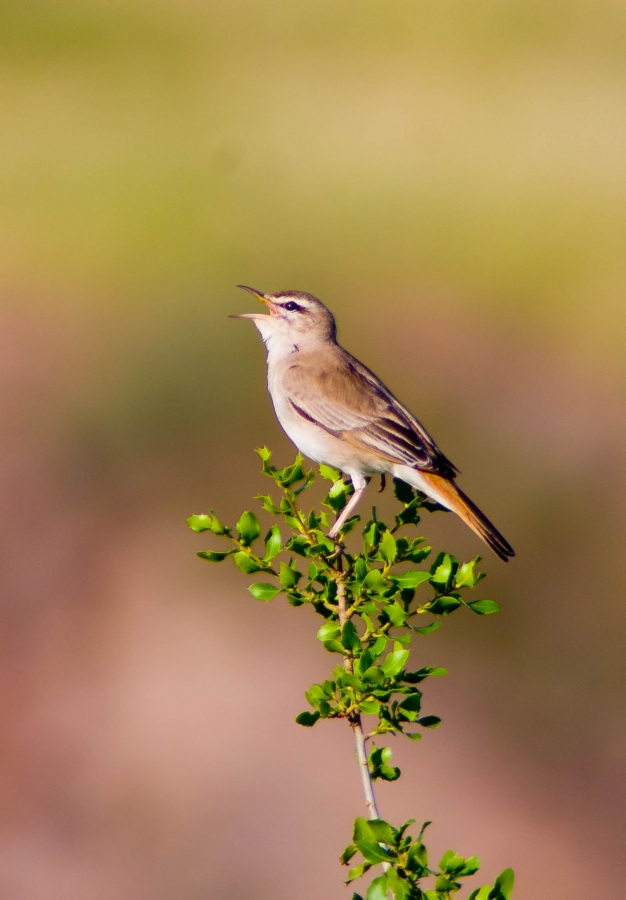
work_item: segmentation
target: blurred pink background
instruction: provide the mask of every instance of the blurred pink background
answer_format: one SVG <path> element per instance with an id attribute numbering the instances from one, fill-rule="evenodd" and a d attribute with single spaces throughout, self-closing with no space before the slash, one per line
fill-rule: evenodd
<path id="1" fill-rule="evenodd" d="M 1 327 L 3 567 L 0 896 L 5 900 L 176 900 L 349 897 L 337 859 L 363 806 L 349 729 L 336 722 L 305 730 L 293 724 L 309 684 L 324 677 L 334 661 L 315 640 L 312 611 L 251 600 L 242 573 L 198 561 L 194 553 L 217 542 L 186 530 L 185 517 L 214 507 L 230 523 L 265 488 L 253 447 L 268 443 L 281 465 L 295 454 L 274 420 L 266 390 L 262 345 L 250 324 L 227 320 L 253 303 L 233 285 L 313 291 L 335 311 L 343 343 L 377 372 L 421 418 L 463 473 L 462 484 L 514 544 L 519 556 L 506 567 L 485 553 L 485 595 L 501 601 L 503 613 L 487 620 L 458 614 L 417 647 L 415 665 L 446 665 L 451 675 L 425 684 L 425 711 L 442 715 L 443 725 L 417 745 L 392 744 L 403 779 L 379 790 L 381 810 L 392 821 L 430 819 L 433 856 L 449 848 L 482 860 L 477 886 L 510 864 L 517 871 L 516 900 L 618 897 L 616 868 L 625 833 L 625 608 L 620 581 L 626 540 L 624 467 L 626 91 L 625 8 L 613 1 L 456 3 L 212 2 L 35 2 L 0 6 L 3 123 L 0 146 L 2 308 Z M 453 516 L 436 516 L 424 526 L 434 543 L 468 559 L 483 549 Z M 392 510 L 373 490 L 367 502 Z"/>

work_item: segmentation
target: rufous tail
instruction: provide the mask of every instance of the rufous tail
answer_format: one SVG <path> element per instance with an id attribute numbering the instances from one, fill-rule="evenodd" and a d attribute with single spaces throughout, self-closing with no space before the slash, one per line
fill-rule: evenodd
<path id="1" fill-rule="evenodd" d="M 454 512 L 505 562 L 511 557 L 515 556 L 514 550 L 502 535 L 475 504 L 470 500 L 454 482 L 441 476 L 420 470 L 420 480 L 424 482 L 430 490 L 426 491 L 435 500 Z"/>

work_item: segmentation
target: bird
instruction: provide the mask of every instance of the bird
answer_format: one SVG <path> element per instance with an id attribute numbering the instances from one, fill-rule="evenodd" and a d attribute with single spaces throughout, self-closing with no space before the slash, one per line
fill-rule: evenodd
<path id="1" fill-rule="evenodd" d="M 335 539 L 359 503 L 372 476 L 388 474 L 407 483 L 458 516 L 504 561 L 515 555 L 513 548 L 483 513 L 458 486 L 455 480 L 459 470 L 444 454 L 421 423 L 375 374 L 338 343 L 335 319 L 329 309 L 310 293 L 290 290 L 267 294 L 245 285 L 236 286 L 256 296 L 267 307 L 267 312 L 239 314 L 231 317 L 252 320 L 266 346 L 268 388 L 279 423 L 300 452 L 313 461 L 331 466 L 350 477 L 355 491 L 329 531 L 329 537 Z"/>

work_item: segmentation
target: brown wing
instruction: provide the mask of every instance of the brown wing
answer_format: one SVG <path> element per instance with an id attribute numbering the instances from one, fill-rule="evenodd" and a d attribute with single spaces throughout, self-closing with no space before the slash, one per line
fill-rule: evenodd
<path id="1" fill-rule="evenodd" d="M 391 462 L 408 465 L 449 478 L 455 478 L 455 467 L 439 449 L 424 427 L 397 399 L 373 373 L 347 352 L 335 347 L 341 353 L 316 354 L 315 359 L 308 359 L 304 354 L 287 368 L 283 376 L 283 385 L 292 406 L 298 414 L 351 444 L 373 450 Z"/>

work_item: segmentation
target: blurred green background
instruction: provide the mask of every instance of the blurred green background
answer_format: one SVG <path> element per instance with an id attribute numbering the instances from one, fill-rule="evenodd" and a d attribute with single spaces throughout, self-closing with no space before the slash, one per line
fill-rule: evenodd
<path id="1" fill-rule="evenodd" d="M 626 6 L 613 0 L 426 2 L 253 0 L 25 0 L 0 3 L 0 218 L 3 568 L 0 894 L 8 900 L 178 900 L 348 897 L 336 858 L 362 805 L 348 728 L 294 726 L 305 686 L 324 675 L 330 661 L 315 642 L 311 613 L 256 603 L 247 595 L 245 578 L 202 564 L 193 554 L 211 542 L 185 530 L 185 516 L 214 507 L 231 522 L 263 486 L 253 448 L 267 442 L 281 465 L 294 457 L 266 398 L 263 349 L 251 325 L 226 318 L 253 305 L 234 285 L 311 291 L 335 311 L 344 344 L 373 368 L 420 417 L 464 473 L 462 485 L 510 539 L 519 555 L 508 567 L 486 556 L 488 594 L 504 603 L 504 614 L 484 621 L 462 615 L 426 641 L 418 664 L 446 664 L 452 674 L 426 690 L 427 711 L 443 715 L 443 726 L 417 746 L 393 745 L 404 779 L 379 793 L 383 813 L 392 820 L 433 818 L 432 849 L 480 855 L 486 881 L 508 864 L 517 870 L 516 900 L 617 897 L 615 859 L 623 851 L 626 738 L 624 696 L 626 616 L 621 584 L 626 536 L 624 454 L 626 223 Z M 484 550 L 452 516 L 435 516 L 428 537 L 465 559 Z M 242 715 L 252 696 L 257 713 Z"/>

